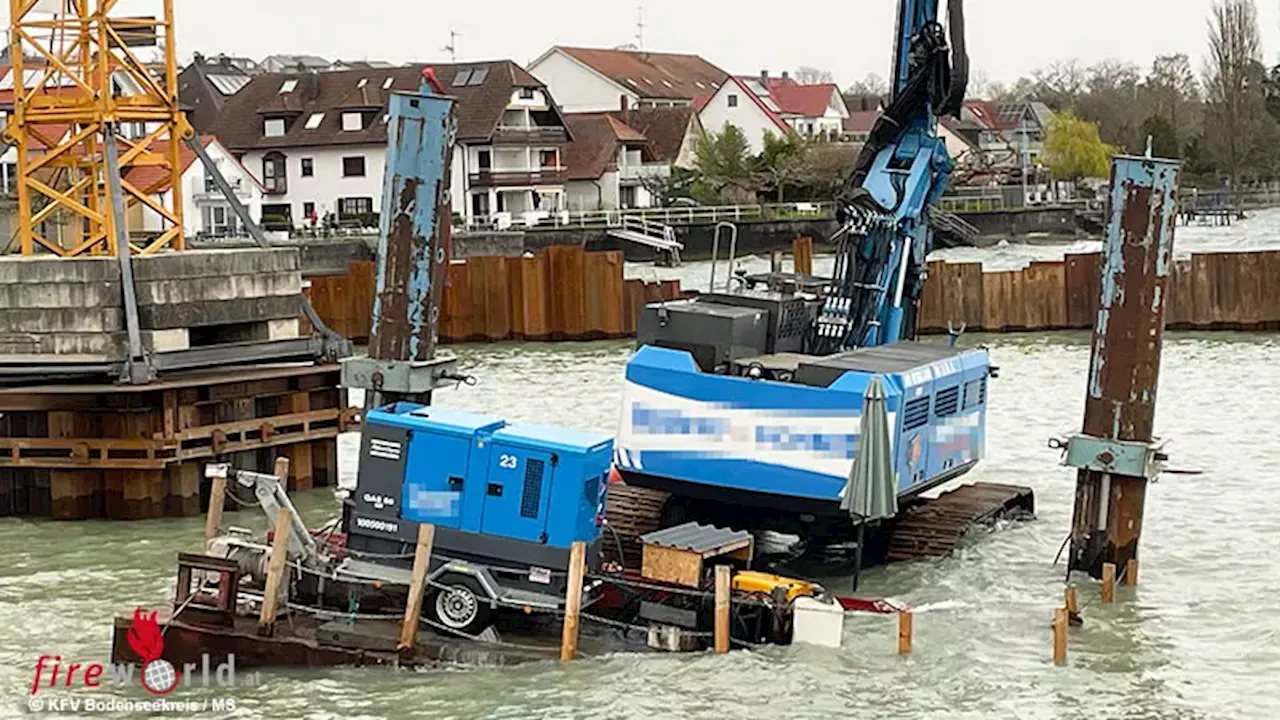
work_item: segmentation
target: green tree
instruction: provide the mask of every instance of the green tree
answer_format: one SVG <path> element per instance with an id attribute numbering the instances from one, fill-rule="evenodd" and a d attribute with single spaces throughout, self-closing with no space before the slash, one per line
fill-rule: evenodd
<path id="1" fill-rule="evenodd" d="M 1152 142 L 1152 152 L 1155 157 L 1177 159 L 1182 157 L 1180 146 L 1175 129 L 1168 119 L 1161 115 L 1152 115 L 1145 120 L 1141 129 L 1144 136 L 1150 138 Z"/>
<path id="2" fill-rule="evenodd" d="M 1082 178 L 1106 178 L 1109 174 L 1111 157 L 1115 150 L 1101 140 L 1097 125 L 1078 117 L 1070 111 L 1055 113 L 1049 124 L 1045 147 L 1044 158 L 1055 178 L 1065 180 L 1078 180 Z"/>
<path id="3" fill-rule="evenodd" d="M 732 124 L 726 123 L 720 133 L 709 131 L 699 138 L 695 146 L 694 168 L 699 177 L 695 193 L 699 200 L 717 202 L 744 202 L 752 200 L 758 187 L 753 158 L 751 157 L 749 145 L 741 130 Z"/>
<path id="4" fill-rule="evenodd" d="M 764 135 L 762 152 L 755 159 L 756 170 L 759 177 L 759 185 L 762 190 L 774 191 L 778 203 L 785 202 L 785 188 L 799 184 L 806 175 L 810 150 L 808 141 L 793 132 L 788 132 L 781 137 L 767 130 Z"/>

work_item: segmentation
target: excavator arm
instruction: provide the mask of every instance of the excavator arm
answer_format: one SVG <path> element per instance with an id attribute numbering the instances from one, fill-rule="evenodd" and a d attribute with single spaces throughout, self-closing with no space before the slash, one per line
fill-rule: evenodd
<path id="1" fill-rule="evenodd" d="M 891 103 L 878 121 L 837 199 L 838 220 L 836 264 L 828 294 L 813 329 L 810 345 L 812 354 L 828 354 L 859 347 L 887 344 L 914 337 L 916 310 L 923 284 L 925 260 L 933 245 L 933 231 L 929 223 L 929 210 L 945 192 L 954 164 L 936 130 L 939 117 L 960 114 L 967 86 L 968 64 L 964 38 L 963 0 L 946 0 L 947 28 L 938 21 L 939 0 L 899 0 Z"/>

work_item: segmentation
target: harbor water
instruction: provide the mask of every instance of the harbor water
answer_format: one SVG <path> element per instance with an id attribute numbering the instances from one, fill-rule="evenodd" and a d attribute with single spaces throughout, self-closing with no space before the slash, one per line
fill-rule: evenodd
<path id="1" fill-rule="evenodd" d="M 1173 333 L 1167 341 L 1157 420 L 1157 432 L 1170 439 L 1174 467 L 1206 471 L 1204 475 L 1168 475 L 1149 489 L 1139 588 L 1122 588 L 1114 605 L 1101 605 L 1096 584 L 1082 582 L 1085 625 L 1071 631 L 1069 664 L 1052 666 L 1049 620 L 1062 599 L 1063 566 L 1053 562 L 1069 526 L 1074 481 L 1045 440 L 1080 426 L 1089 345 L 1086 334 L 965 337 L 963 342 L 988 344 L 1001 375 L 991 386 L 987 461 L 966 479 L 1030 485 L 1037 493 L 1038 517 L 971 538 L 952 558 L 877 568 L 864 575 L 863 593 L 898 598 L 917 606 L 914 654 L 899 658 L 893 618 L 859 617 L 846 627 L 845 648 L 781 647 L 716 655 L 618 654 L 562 666 L 552 661 L 514 668 L 418 672 L 366 669 L 265 671 L 256 688 L 179 688 L 173 699 L 232 697 L 237 709 L 209 716 L 340 718 L 638 718 L 809 717 L 978 718 L 1280 718 L 1280 484 L 1274 481 L 1280 409 L 1279 339 L 1275 335 Z M 83 664 L 107 659 L 112 614 L 172 597 L 175 551 L 198 549 L 203 519 L 62 523 L 6 518 L 0 524 L 0 717 L 24 717 L 37 659 L 44 654 Z M 616 427 L 622 369 L 630 348 L 624 341 L 588 344 L 468 346 L 457 350 L 479 385 L 439 393 L 441 404 L 495 412 L 513 419 L 606 430 Z M 297 498 L 311 523 L 328 518 L 338 506 L 332 490 L 317 490 Z M 348 436 L 341 447 L 344 482 L 352 482 L 357 438 Z M 263 516 L 254 508 L 228 516 L 231 523 L 262 529 Z M 146 699 L 136 683 L 130 688 L 78 692 Z M 829 587 L 847 589 L 848 578 L 824 578 Z"/>

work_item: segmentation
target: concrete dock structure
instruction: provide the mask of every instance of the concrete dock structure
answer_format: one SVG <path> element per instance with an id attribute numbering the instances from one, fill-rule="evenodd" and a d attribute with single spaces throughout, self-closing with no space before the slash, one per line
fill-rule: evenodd
<path id="1" fill-rule="evenodd" d="M 201 467 L 209 460 L 234 457 L 237 466 L 268 470 L 277 454 L 290 458 L 290 490 L 337 483 L 336 439 L 351 417 L 332 350 L 322 337 L 301 335 L 302 277 L 297 248 L 170 252 L 132 257 L 137 316 L 149 382 L 131 383 L 123 370 L 128 357 L 128 321 L 119 262 L 108 256 L 61 257 L 43 256 L 0 258 L 0 515 L 129 519 L 195 515 L 207 504 L 208 488 Z"/>

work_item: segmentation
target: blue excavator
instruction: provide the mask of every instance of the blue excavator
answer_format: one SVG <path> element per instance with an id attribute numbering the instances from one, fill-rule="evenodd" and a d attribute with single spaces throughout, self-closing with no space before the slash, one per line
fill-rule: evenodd
<path id="1" fill-rule="evenodd" d="M 940 118 L 961 113 L 968 77 L 962 0 L 946 0 L 946 27 L 939 16 L 939 0 L 899 0 L 891 102 L 875 126 L 837 200 L 839 230 L 833 238 L 835 266 L 829 278 L 763 277 L 767 291 L 755 291 L 757 278 L 736 277 L 742 284 L 717 287 L 690 299 L 648 305 L 639 319 L 637 351 L 628 362 L 608 514 L 610 527 L 624 544 L 658 528 L 690 520 L 731 527 L 770 530 L 837 547 L 870 520 L 901 532 L 880 538 L 883 559 L 903 559 L 931 552 L 902 518 L 922 516 L 920 494 L 969 472 L 983 456 L 987 384 L 992 372 L 986 350 L 915 341 L 918 309 L 938 218 L 933 209 L 947 187 L 955 164 L 937 130 Z M 877 388 L 876 412 L 888 429 L 888 459 L 880 465 L 888 507 L 870 515 L 854 511 L 852 470 L 871 386 Z M 982 487 L 962 491 L 977 496 L 979 511 L 948 516 L 974 519 L 1001 511 L 1010 503 L 1030 506 L 1029 492 Z M 941 534 L 957 536 L 968 522 L 946 521 Z"/>

